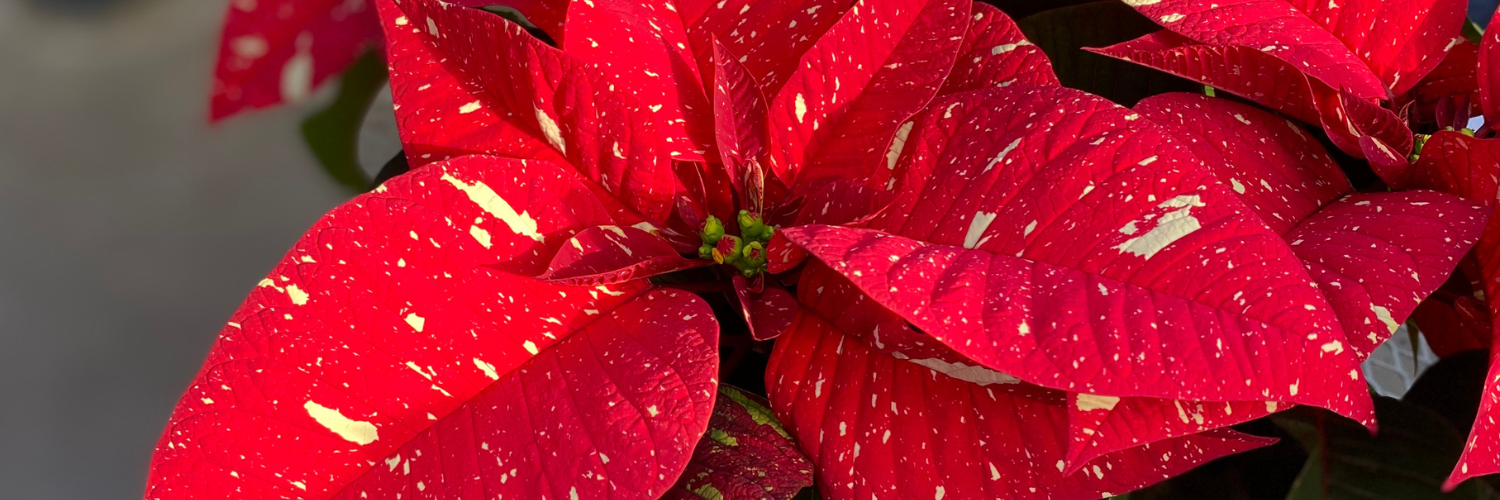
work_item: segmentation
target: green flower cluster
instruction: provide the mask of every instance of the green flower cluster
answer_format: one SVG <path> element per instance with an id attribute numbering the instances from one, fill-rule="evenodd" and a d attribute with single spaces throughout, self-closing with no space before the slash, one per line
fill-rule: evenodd
<path id="1" fill-rule="evenodd" d="M 736 218 L 740 231 L 740 236 L 727 235 L 722 221 L 710 214 L 700 235 L 703 243 L 698 252 L 700 258 L 713 260 L 717 263 L 730 265 L 740 270 L 741 274 L 748 278 L 765 271 L 767 266 L 766 250 L 775 228 L 765 224 L 759 214 L 741 210 Z"/>

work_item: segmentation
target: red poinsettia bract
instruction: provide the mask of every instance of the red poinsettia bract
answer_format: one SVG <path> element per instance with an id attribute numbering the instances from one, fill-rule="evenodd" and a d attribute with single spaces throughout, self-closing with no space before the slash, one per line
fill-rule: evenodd
<path id="1" fill-rule="evenodd" d="M 1500 175 L 1500 139 L 1492 138 L 1494 121 L 1500 118 L 1500 88 L 1494 73 L 1500 66 L 1500 31 L 1490 29 L 1478 47 L 1463 41 L 1423 84 L 1431 88 L 1431 95 L 1462 104 L 1448 120 L 1439 119 L 1437 124 L 1449 127 L 1426 138 L 1412 173 L 1414 186 L 1451 193 L 1489 206 L 1495 206 Z M 1450 290 L 1439 299 L 1422 304 L 1425 310 L 1417 319 L 1434 350 L 1444 356 L 1465 350 L 1487 348 L 1492 352 L 1490 368 L 1484 382 L 1485 391 L 1464 451 L 1444 485 L 1450 491 L 1465 479 L 1500 472 L 1500 427 L 1493 422 L 1500 398 L 1500 363 L 1496 363 L 1493 335 L 1500 326 L 1494 319 L 1500 316 L 1500 302 L 1493 298 L 1500 295 L 1500 227 L 1492 217 L 1478 243 L 1449 284 Z M 1470 114 L 1484 113 L 1485 122 L 1477 134 L 1465 128 Z"/>
<path id="2" fill-rule="evenodd" d="M 217 121 L 247 111 L 304 99 L 330 78 L 341 73 L 364 51 L 380 49 L 382 42 L 378 19 L 371 0 L 230 0 L 220 36 L 210 107 L 210 119 Z M 560 40 L 561 13 L 565 11 L 567 0 L 504 0 L 504 4 L 521 12 L 541 29 Z M 495 4 L 488 0 L 454 0 L 459 4 L 477 7 Z"/>
<path id="3" fill-rule="evenodd" d="M 1373 410 L 1358 364 L 1444 280 L 1479 236 L 1488 208 L 1433 191 L 1356 193 L 1320 145 L 1296 124 L 1249 106 L 1202 96 L 1168 93 L 1128 109 L 1058 84 L 1046 58 L 1001 11 L 966 0 L 575 1 L 559 6 L 531 4 L 527 15 L 551 20 L 555 48 L 495 14 L 435 0 L 378 0 L 402 143 L 414 170 L 333 211 L 309 231 L 234 316 L 169 423 L 154 460 L 147 498 L 244 495 L 319 498 L 407 497 L 636 498 L 768 488 L 766 498 L 784 498 L 803 482 L 800 449 L 824 498 L 1091 498 L 1138 489 L 1218 457 L 1268 443 L 1225 427 L 1299 404 L 1321 406 L 1374 426 Z M 732 291 L 755 338 L 778 339 L 765 379 L 778 428 L 744 427 L 769 416 L 733 389 L 718 390 L 718 322 L 704 301 L 682 289 L 689 278 Z M 1362 99 L 1401 80 L 1371 65 L 1346 108 L 1383 110 Z M 725 469 L 753 463 L 761 453 L 786 476 L 756 479 Z"/>
<path id="4" fill-rule="evenodd" d="M 1282 0 L 1254 0 L 1238 2 L 1212 2 L 1205 0 L 1124 0 L 1165 29 L 1141 38 L 1095 51 L 1103 54 L 1169 72 L 1246 98 L 1310 124 L 1320 125 L 1337 147 L 1359 158 L 1368 158 L 1378 174 L 1394 187 L 1405 187 L 1413 174 L 1407 157 L 1412 151 L 1411 133 L 1404 122 L 1405 109 L 1390 110 L 1379 105 L 1410 93 L 1460 42 L 1467 3 L 1461 0 L 1422 0 L 1413 2 Z"/>
<path id="5" fill-rule="evenodd" d="M 1472 286 L 1459 288 L 1459 293 L 1472 291 L 1472 295 L 1462 294 L 1431 305 L 1424 331 L 1433 340 L 1434 348 L 1443 347 L 1453 353 L 1462 349 L 1489 348 L 1492 352 L 1490 368 L 1484 383 L 1485 393 L 1463 454 L 1444 486 L 1451 489 L 1466 478 L 1500 472 L 1500 459 L 1496 459 L 1496 450 L 1500 450 L 1500 426 L 1494 425 L 1493 416 L 1500 401 L 1500 363 L 1495 363 L 1493 335 L 1500 324 L 1493 321 L 1500 312 L 1500 301 L 1493 300 L 1500 292 L 1500 229 L 1492 218 L 1460 279 L 1467 279 Z M 1500 139 L 1475 137 L 1470 131 L 1440 131 L 1426 140 L 1415 170 L 1415 182 L 1418 186 L 1449 192 L 1492 206 L 1497 198 L 1496 178 L 1500 178 Z M 1493 121 L 1500 118 L 1496 103 L 1500 98 L 1500 89 L 1493 74 L 1500 65 L 1500 30 L 1488 32 L 1471 58 L 1465 58 L 1467 71 L 1453 71 L 1449 81 L 1456 82 L 1455 92 L 1473 91 L 1487 120 L 1480 133 L 1493 129 Z M 1453 328 L 1429 328 L 1438 324 L 1449 325 Z"/>

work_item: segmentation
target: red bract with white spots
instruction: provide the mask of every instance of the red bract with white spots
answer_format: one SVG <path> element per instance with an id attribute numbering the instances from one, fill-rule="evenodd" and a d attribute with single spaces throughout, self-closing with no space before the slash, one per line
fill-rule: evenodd
<path id="1" fill-rule="evenodd" d="M 1500 177 L 1500 139 L 1479 139 L 1455 132 L 1439 132 L 1429 139 L 1417 164 L 1418 175 L 1417 182 L 1425 187 L 1450 192 L 1493 207 L 1497 199 L 1497 181 Z M 1500 472 L 1500 459 L 1496 456 L 1500 447 L 1500 427 L 1493 422 L 1495 412 L 1500 411 L 1500 367 L 1492 354 L 1489 373 L 1484 380 L 1485 391 L 1463 455 L 1444 486 L 1450 488 L 1471 477 Z M 1479 285 L 1475 294 L 1481 301 L 1500 293 L 1500 226 L 1496 219 L 1491 219 L 1473 252 L 1478 264 L 1475 269 L 1466 270 Z M 1494 352 L 1493 334 L 1500 325 L 1486 325 L 1488 331 L 1479 347 L 1488 347 Z M 1489 318 L 1495 318 L 1500 302 L 1487 299 Z M 1443 330 L 1434 330 L 1441 336 Z"/>
<path id="2" fill-rule="evenodd" d="M 218 120 L 243 111 L 303 99 L 328 78 L 338 74 L 362 52 L 374 47 L 378 41 L 379 31 L 372 5 L 366 0 L 330 0 L 308 1 L 282 0 L 236 0 L 231 2 L 221 37 L 211 105 L 211 119 Z"/>
<path id="3" fill-rule="evenodd" d="M 146 498 L 315 498 L 478 497 L 487 492 L 521 498 L 607 497 L 621 490 L 656 495 L 672 485 L 708 421 L 717 384 L 717 326 L 707 305 L 689 293 L 657 289 L 641 279 L 600 286 L 565 286 L 530 278 L 546 268 L 548 256 L 577 232 L 612 220 L 583 185 L 546 162 L 471 156 L 431 165 L 335 209 L 304 236 L 229 321 L 201 371 L 178 406 L 159 445 Z"/>
<path id="4" fill-rule="evenodd" d="M 1411 151 L 1411 134 L 1397 114 L 1377 104 L 1408 93 L 1462 41 L 1459 33 L 1467 3 L 1460 0 L 1426 0 L 1411 2 L 1384 2 L 1377 0 L 1354 0 L 1324 3 L 1314 0 L 1254 0 L 1228 3 L 1193 0 L 1126 0 L 1128 4 L 1166 29 L 1141 38 L 1102 49 L 1098 53 L 1155 68 L 1235 94 L 1322 128 L 1339 148 L 1354 156 L 1369 159 L 1378 174 L 1394 187 L 1404 187 L 1412 174 L 1406 157 Z"/>
<path id="5" fill-rule="evenodd" d="M 1322 128 L 1320 133 L 1251 105 L 1194 94 L 1158 94 L 1129 109 L 1060 83 L 1046 55 L 1000 9 L 966 0 L 698 0 L 513 2 L 552 42 L 490 12 L 435 0 L 375 0 L 403 149 L 413 170 L 335 210 L 309 232 L 232 319 L 171 421 L 157 451 L 147 497 L 450 498 L 789 498 L 811 482 L 823 498 L 1095 498 L 1143 488 L 1217 458 L 1273 443 L 1227 427 L 1298 405 L 1316 406 L 1377 426 L 1360 364 L 1444 282 L 1484 229 L 1494 197 L 1441 185 L 1406 159 L 1414 143 L 1405 115 L 1383 107 L 1394 97 L 1467 117 L 1470 95 L 1461 62 L 1435 72 L 1457 29 L 1451 0 L 1383 6 L 1370 0 L 1330 8 L 1271 0 L 1228 5 L 1172 0 L 1127 2 L 1170 29 L 1100 51 L 1195 78 Z M 1393 187 L 1416 184 L 1445 191 L 1358 192 L 1318 135 L 1362 157 Z M 764 382 L 769 409 L 719 377 Z M 757 351 L 771 353 L 764 374 L 740 362 Z M 1452 150 L 1442 135 L 1426 147 Z"/>
<path id="6" fill-rule="evenodd" d="M 1500 31 L 1491 31 L 1486 33 L 1477 50 L 1477 68 L 1474 68 L 1474 75 L 1478 89 L 1478 96 L 1483 114 L 1487 122 L 1494 122 L 1500 119 L 1500 95 L 1496 95 L 1496 91 L 1500 89 Z"/>
<path id="7" fill-rule="evenodd" d="M 721 386 L 706 436 L 699 444 L 692 461 L 674 489 L 661 498 L 699 500 L 713 497 L 715 493 L 726 499 L 783 500 L 791 498 L 813 482 L 811 464 L 790 442 L 791 437 L 771 413 L 764 399 L 727 385 Z"/>
<path id="8" fill-rule="evenodd" d="M 1483 382 L 1484 392 L 1463 453 L 1444 484 L 1445 490 L 1454 488 L 1465 479 L 1500 472 L 1500 426 L 1495 425 L 1495 415 L 1500 409 L 1500 366 L 1493 337 L 1500 327 L 1494 320 L 1500 310 L 1500 260 L 1500 223 L 1492 217 L 1473 251 L 1471 265 L 1463 267 L 1457 281 L 1470 285 L 1454 288 L 1462 294 L 1424 305 L 1428 312 L 1422 325 L 1429 338 L 1434 338 L 1434 349 L 1446 355 L 1466 349 L 1489 349 L 1491 353 L 1488 373 Z M 1452 193 L 1491 207 L 1497 206 L 1497 184 L 1500 180 L 1500 138 L 1477 138 L 1472 130 L 1453 131 L 1436 132 L 1427 139 L 1415 168 L 1414 183 L 1422 187 Z M 1455 92 L 1473 89 L 1486 121 L 1477 134 L 1493 137 L 1493 120 L 1500 117 L 1500 81 L 1495 73 L 1500 69 L 1500 29 L 1487 32 L 1477 50 L 1470 44 L 1457 62 L 1461 65 L 1446 72 Z"/>
<path id="9" fill-rule="evenodd" d="M 872 225 L 900 236 L 867 230 L 824 228 L 791 229 L 785 233 L 882 304 L 970 359 L 1028 382 L 1070 391 L 1070 440 L 1062 460 L 1069 473 L 1106 454 L 1256 418 L 1298 402 L 1353 412 L 1346 397 L 1361 394 L 1359 378 L 1356 364 L 1444 279 L 1477 235 L 1487 212 L 1454 197 L 1428 192 L 1346 199 L 1319 212 L 1317 208 L 1351 191 L 1336 168 L 1299 130 L 1259 110 L 1199 96 L 1164 96 L 1141 103 L 1148 117 L 1191 117 L 1197 121 L 1171 135 L 1187 140 L 1187 150 L 1161 140 L 1128 111 L 1084 98 L 1075 109 L 1055 104 L 1079 97 L 1040 88 L 1042 99 L 996 94 L 987 102 L 955 102 L 935 110 L 907 140 L 909 178 L 920 182 Z M 1277 323 L 1299 314 L 1315 318 L 1321 306 L 1343 324 L 1349 337 Z M 1243 141 L 1280 136 L 1289 151 L 1246 148 Z M 1033 102 L 1063 116 L 1010 124 L 1007 117 L 1047 112 L 1025 105 Z M 1051 123 L 1076 135 L 1077 144 L 1049 135 L 1037 123 Z M 969 165 L 950 180 L 936 177 L 933 165 Z M 1381 259 L 1415 264 L 1407 269 L 1370 266 Z M 1193 271 L 1169 273 L 1154 261 Z M 1203 178 L 1209 173 L 1229 181 L 1228 187 Z M 1131 373 L 1129 378 L 1098 377 L 1097 373 Z M 998 139 L 987 144 L 974 139 L 981 133 Z M 1367 217 L 1401 223 L 1372 225 Z M 1350 240 L 1348 234 L 1368 234 L 1366 240 Z M 1060 191 L 1076 202 L 1057 202 Z M 1296 374 L 1298 367 L 1325 371 Z M 1245 383 L 1214 385 L 1212 379 Z M 1248 188 L 1241 179 L 1262 179 Z M 1100 220 L 1101 213 L 1124 220 Z M 1214 208 L 1235 207 L 1229 215 Z"/>
<path id="10" fill-rule="evenodd" d="M 1458 198 L 1433 192 L 1357 193 L 1323 148 L 1296 124 L 1249 106 L 1197 95 L 1168 94 L 1145 99 L 1135 109 L 1176 136 L 1248 205 L 1263 223 L 1290 245 L 1345 328 L 1346 339 L 1318 347 L 1331 351 L 1350 350 L 1362 362 L 1409 317 L 1418 303 L 1442 284 L 1464 253 L 1477 239 L 1488 211 Z M 1110 412 L 1091 412 L 1074 434 L 1082 457 L 1113 450 L 1137 440 L 1151 440 L 1252 420 L 1285 408 L 1285 401 L 1245 402 L 1169 401 L 1127 397 Z"/>
<path id="11" fill-rule="evenodd" d="M 1439 65 L 1413 88 L 1407 101 L 1417 106 L 1410 114 L 1414 123 L 1433 123 L 1439 127 L 1467 128 L 1469 119 L 1480 114 L 1481 100 L 1476 72 L 1478 65 L 1478 46 L 1463 39 L 1451 50 Z"/>
<path id="12" fill-rule="evenodd" d="M 231 0 L 219 46 L 209 118 L 215 121 L 246 111 L 304 99 L 331 77 L 339 74 L 359 55 L 368 50 L 378 50 L 381 43 L 378 21 L 371 0 Z M 455 0 L 459 4 L 477 6 L 501 4 L 515 8 L 555 38 L 561 39 L 562 14 L 566 11 L 567 0 Z"/>

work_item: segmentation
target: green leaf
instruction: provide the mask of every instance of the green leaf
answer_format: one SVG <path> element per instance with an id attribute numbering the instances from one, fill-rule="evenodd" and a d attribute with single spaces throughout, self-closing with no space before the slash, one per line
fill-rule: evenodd
<path id="1" fill-rule="evenodd" d="M 1160 30 L 1159 26 L 1118 0 L 1107 0 L 1049 10 L 1022 19 L 1017 23 L 1027 38 L 1041 48 L 1051 60 L 1055 71 L 1063 85 L 1101 95 L 1121 105 L 1132 106 L 1144 97 L 1167 92 L 1202 92 L 1202 85 L 1141 66 L 1083 51 L 1082 47 L 1103 47 L 1130 40 Z"/>
<path id="2" fill-rule="evenodd" d="M 1487 348 L 1458 353 L 1444 358 L 1424 371 L 1402 398 L 1404 402 L 1420 406 L 1444 417 L 1454 429 L 1469 429 L 1473 426 L 1485 389 L 1490 354 Z"/>
<path id="3" fill-rule="evenodd" d="M 1326 466 L 1326 459 L 1323 445 L 1309 449 L 1309 455 L 1302 472 L 1293 484 L 1291 490 L 1288 494 L 1287 500 L 1315 500 L 1324 498 L 1324 485 L 1327 480 L 1324 473 Z"/>
<path id="4" fill-rule="evenodd" d="M 1462 29 L 1462 35 L 1469 41 L 1477 45 L 1481 44 L 1483 33 L 1485 28 L 1472 20 L 1466 19 Z"/>
<path id="5" fill-rule="evenodd" d="M 1361 425 L 1323 410 L 1301 407 L 1273 416 L 1273 421 L 1300 442 L 1310 456 L 1288 496 L 1287 500 L 1331 500 L 1354 499 L 1377 500 L 1475 499 L 1500 499 L 1500 495 L 1487 483 L 1475 480 L 1464 483 L 1452 493 L 1444 494 L 1439 487 L 1457 461 L 1465 439 L 1439 415 L 1415 405 L 1377 396 L 1375 400 L 1380 432 L 1374 437 Z"/>
<path id="6" fill-rule="evenodd" d="M 357 60 L 342 76 L 336 98 L 328 107 L 306 119 L 302 126 L 303 137 L 321 166 L 334 180 L 354 193 L 364 192 L 371 182 L 358 160 L 358 135 L 367 112 L 386 80 L 386 68 L 377 52 L 371 51 Z"/>

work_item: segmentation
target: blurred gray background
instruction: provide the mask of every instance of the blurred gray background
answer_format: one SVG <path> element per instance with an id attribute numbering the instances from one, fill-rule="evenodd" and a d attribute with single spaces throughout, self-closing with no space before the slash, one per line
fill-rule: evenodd
<path id="1" fill-rule="evenodd" d="M 212 128 L 206 124 L 209 83 L 224 0 L 0 0 L 0 492 L 4 499 L 139 499 L 150 453 L 172 407 L 192 377 L 223 322 L 265 272 L 318 216 L 349 196 L 317 169 L 298 134 L 299 121 L 320 104 L 315 102 L 247 115 Z M 377 166 L 398 150 L 389 113 L 376 111 L 362 133 L 361 159 Z M 1376 355 L 1396 373 L 1413 373 L 1407 348 Z M 1487 17 L 1496 0 L 1477 0 L 1476 17 Z M 1382 383 L 1403 391 L 1407 376 Z"/>
<path id="2" fill-rule="evenodd" d="M 298 136 L 299 121 L 320 104 L 316 102 L 247 115 L 212 128 L 206 124 L 209 85 L 219 25 L 227 0 L 0 0 L 0 492 L 4 499 L 140 499 L 150 453 L 176 400 L 194 375 L 223 322 L 258 280 L 321 214 L 349 196 L 317 169 Z M 390 133 L 376 133 L 368 156 L 384 161 L 399 148 Z"/>

